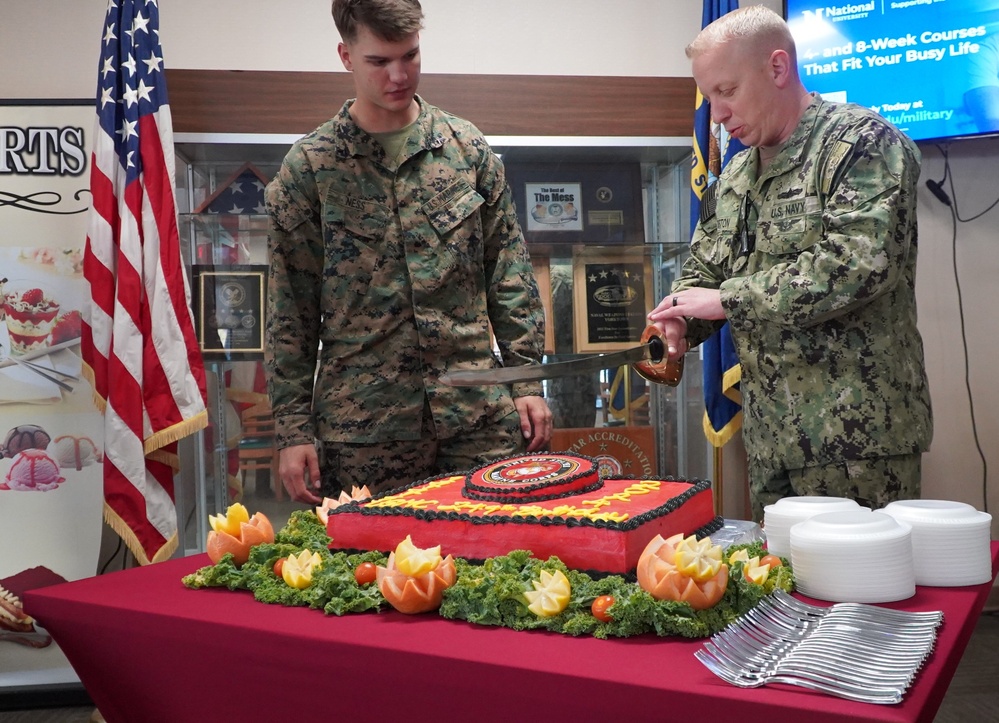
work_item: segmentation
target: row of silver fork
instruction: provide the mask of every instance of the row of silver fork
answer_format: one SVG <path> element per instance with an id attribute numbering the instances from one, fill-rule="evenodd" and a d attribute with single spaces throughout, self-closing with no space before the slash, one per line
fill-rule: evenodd
<path id="1" fill-rule="evenodd" d="M 778 591 L 725 630 L 715 635 L 695 656 L 714 673 L 729 683 L 742 687 L 755 687 L 777 682 L 800 686 L 845 698 L 872 703 L 890 704 L 900 702 L 935 643 L 937 629 L 942 621 L 942 612 L 908 613 L 865 604 L 841 603 L 828 607 L 812 606 Z"/>

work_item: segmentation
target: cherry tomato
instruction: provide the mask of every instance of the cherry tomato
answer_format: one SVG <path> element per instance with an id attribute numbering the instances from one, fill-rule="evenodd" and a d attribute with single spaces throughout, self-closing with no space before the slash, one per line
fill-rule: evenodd
<path id="1" fill-rule="evenodd" d="M 604 595 L 596 598 L 591 606 L 591 612 L 594 617 L 605 623 L 610 622 L 613 618 L 606 610 L 613 605 L 615 601 L 614 597 L 610 595 Z"/>
<path id="2" fill-rule="evenodd" d="M 354 574 L 356 582 L 360 585 L 364 585 L 375 581 L 377 576 L 377 568 L 372 562 L 363 562 L 355 568 Z"/>
<path id="3" fill-rule="evenodd" d="M 771 569 L 781 566 L 782 562 L 780 558 L 775 555 L 770 554 L 763 556 L 760 560 L 761 565 L 769 564 Z"/>
<path id="4" fill-rule="evenodd" d="M 285 558 L 281 557 L 275 562 L 273 566 L 273 572 L 278 578 L 282 578 L 282 574 Z"/>

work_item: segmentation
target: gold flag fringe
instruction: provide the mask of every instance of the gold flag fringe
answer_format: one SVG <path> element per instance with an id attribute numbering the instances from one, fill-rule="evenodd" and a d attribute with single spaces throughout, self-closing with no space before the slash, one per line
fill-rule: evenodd
<path id="1" fill-rule="evenodd" d="M 702 418 L 702 426 L 706 439 L 715 447 L 721 447 L 728 443 L 739 429 L 741 428 L 743 419 L 743 413 L 740 409 L 720 430 L 714 430 L 707 412 L 705 412 Z"/>
<path id="2" fill-rule="evenodd" d="M 240 403 L 257 404 L 266 402 L 270 399 L 266 393 L 235 389 L 230 389 L 226 391 L 226 396 L 229 401 Z"/>
<path id="3" fill-rule="evenodd" d="M 168 444 L 176 441 L 208 426 L 208 410 L 203 410 L 196 415 L 165 429 L 155 433 L 144 441 L 144 453 L 148 454 Z"/>
<path id="4" fill-rule="evenodd" d="M 178 454 L 169 453 L 161 449 L 158 449 L 146 455 L 147 459 L 160 462 L 171 467 L 175 474 L 180 471 L 180 463 Z"/>
<path id="5" fill-rule="evenodd" d="M 97 393 L 94 373 L 92 368 L 85 362 L 81 362 L 81 372 L 85 379 L 90 383 L 92 390 L 92 400 L 95 406 L 102 415 L 106 413 L 106 400 Z"/>
<path id="6" fill-rule="evenodd" d="M 147 556 L 145 551 L 132 530 L 128 525 L 106 502 L 103 508 L 104 520 L 121 538 L 140 565 L 145 565 L 162 561 L 170 558 L 176 550 L 179 544 L 178 532 L 176 532 L 159 548 L 151 559 Z"/>
<path id="7" fill-rule="evenodd" d="M 725 371 L 722 377 L 722 392 L 727 398 L 741 406 L 742 404 L 742 397 L 741 390 L 734 386 L 741 382 L 741 364 L 737 364 Z"/>
<path id="8" fill-rule="evenodd" d="M 194 416 L 157 433 L 144 441 L 144 453 L 150 459 L 161 462 L 171 467 L 176 474 L 180 468 L 179 458 L 176 454 L 165 452 L 161 448 L 208 426 L 208 411 L 204 410 Z M 106 523 L 122 539 L 140 566 L 162 561 L 170 558 L 179 546 L 178 531 L 172 534 L 150 559 L 133 531 L 125 521 L 105 502 L 103 506 L 103 516 Z M 107 401 L 96 392 L 95 376 L 92 367 L 85 362 L 81 363 L 81 375 L 91 384 L 93 404 L 102 415 L 106 413 Z"/>
<path id="9" fill-rule="evenodd" d="M 736 364 L 725 371 L 722 376 L 722 392 L 725 397 L 740 405 L 739 411 L 719 430 L 715 430 L 706 410 L 702 418 L 702 427 L 706 438 L 713 447 L 718 448 L 722 447 L 730 441 L 742 426 L 743 419 L 742 404 L 742 393 L 735 385 L 741 381 L 741 365 Z"/>
<path id="10" fill-rule="evenodd" d="M 144 441 L 144 454 L 148 455 L 162 447 L 207 427 L 209 422 L 207 409 L 191 417 L 163 430 L 158 431 Z M 101 414 L 106 414 L 107 401 L 97 393 L 93 369 L 84 362 L 81 366 L 81 373 L 91 385 L 93 390 L 92 395 L 94 404 Z"/>

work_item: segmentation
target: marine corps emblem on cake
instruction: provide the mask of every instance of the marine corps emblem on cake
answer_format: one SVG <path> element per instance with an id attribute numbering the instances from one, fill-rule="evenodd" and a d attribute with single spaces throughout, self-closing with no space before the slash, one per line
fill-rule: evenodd
<path id="1" fill-rule="evenodd" d="M 490 463 L 474 470 L 469 474 L 465 484 L 464 495 L 471 499 L 512 502 L 538 501 L 551 499 L 583 491 L 599 489 L 602 484 L 596 462 L 588 457 L 573 455 L 544 454 L 532 456 L 523 456 Z"/>
<path id="2" fill-rule="evenodd" d="M 483 476 L 486 480 L 500 484 L 521 482 L 526 479 L 536 482 L 540 482 L 571 473 L 574 466 L 573 462 L 564 458 L 530 458 L 525 460 L 517 460 L 496 464 L 484 470 Z"/>

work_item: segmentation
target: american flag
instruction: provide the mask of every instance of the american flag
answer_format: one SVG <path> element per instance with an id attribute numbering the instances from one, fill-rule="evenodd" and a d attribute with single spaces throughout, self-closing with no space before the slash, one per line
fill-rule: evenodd
<path id="1" fill-rule="evenodd" d="M 90 285 L 91 302 L 86 309 L 81 346 L 86 372 L 94 387 L 95 399 L 104 413 L 105 442 L 104 473 L 105 517 L 142 565 L 168 558 L 178 545 L 174 489 L 177 440 L 207 425 L 205 374 L 194 331 L 189 288 L 181 258 L 174 190 L 174 159 L 171 122 L 166 90 L 156 0 L 109 0 L 101 45 L 91 175 L 92 200 L 83 272 Z"/>
<path id="2" fill-rule="evenodd" d="M 235 172 L 200 205 L 195 209 L 196 213 L 235 215 L 263 215 L 267 213 L 264 198 L 264 191 L 269 179 L 252 164 L 246 163 Z"/>

